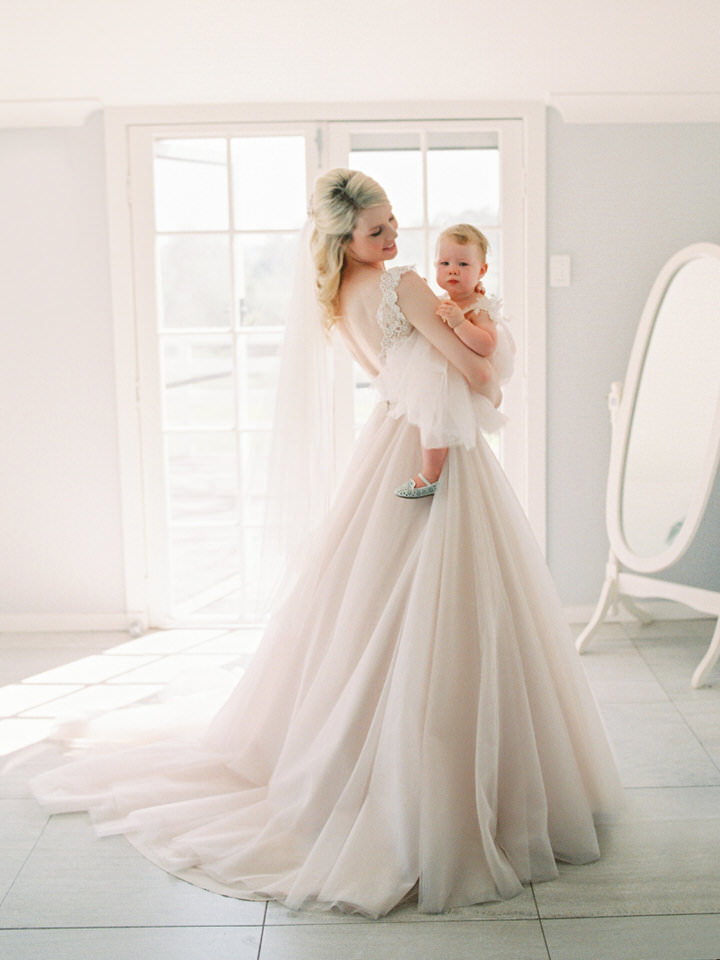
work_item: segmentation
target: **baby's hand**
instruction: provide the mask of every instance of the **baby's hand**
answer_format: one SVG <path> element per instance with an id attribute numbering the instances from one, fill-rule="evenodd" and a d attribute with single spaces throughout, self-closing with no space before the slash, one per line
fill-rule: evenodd
<path id="1" fill-rule="evenodd" d="M 466 320 L 463 312 L 460 307 L 451 301 L 444 301 L 437 307 L 436 314 L 453 330 Z"/>

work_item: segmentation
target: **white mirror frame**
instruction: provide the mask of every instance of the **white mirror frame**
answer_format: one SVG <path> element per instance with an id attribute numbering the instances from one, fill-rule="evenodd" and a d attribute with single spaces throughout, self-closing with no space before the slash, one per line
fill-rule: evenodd
<path id="1" fill-rule="evenodd" d="M 626 456 L 635 405 L 645 359 L 659 308 L 671 281 L 684 264 L 701 257 L 711 257 L 720 261 L 720 246 L 712 243 L 698 243 L 682 249 L 669 260 L 660 272 L 652 288 L 642 315 L 630 357 L 625 388 L 613 383 L 609 397 L 613 431 L 606 503 L 606 519 L 610 548 L 604 583 L 592 618 L 576 640 L 576 647 L 580 653 L 585 651 L 609 611 L 620 603 L 635 617 L 646 624 L 653 622 L 653 616 L 637 605 L 632 598 L 666 599 L 682 603 L 718 618 L 708 649 L 692 675 L 691 685 L 696 688 L 704 685 L 720 654 L 720 593 L 641 574 L 655 574 L 672 565 L 687 551 L 702 521 L 720 460 L 720 401 L 716 408 L 703 468 L 703 476 L 695 488 L 685 521 L 678 535 L 668 549 L 652 557 L 640 557 L 627 544 L 622 530 L 621 501 Z"/>
<path id="2" fill-rule="evenodd" d="M 689 262 L 705 257 L 720 260 L 720 245 L 709 243 L 698 243 L 681 249 L 665 264 L 654 283 L 643 311 L 633 345 L 622 395 L 613 429 L 606 502 L 606 524 L 611 547 L 622 564 L 640 573 L 655 573 L 665 569 L 680 559 L 689 547 L 696 534 L 703 517 L 720 459 L 720 404 L 716 410 L 703 466 L 702 475 L 695 486 L 685 520 L 677 536 L 665 551 L 650 557 L 636 555 L 628 545 L 622 529 L 622 498 L 626 459 L 636 401 L 645 362 L 659 310 L 669 287 L 677 273 Z"/>

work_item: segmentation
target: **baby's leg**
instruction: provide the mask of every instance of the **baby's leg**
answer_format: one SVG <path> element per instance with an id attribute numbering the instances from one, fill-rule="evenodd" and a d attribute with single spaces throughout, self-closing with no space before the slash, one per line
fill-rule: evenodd
<path id="1" fill-rule="evenodd" d="M 447 449 L 443 448 L 430 449 L 422 448 L 422 470 L 417 475 L 395 490 L 395 495 L 402 498 L 412 499 L 434 495 L 439 477 L 442 471 L 447 454 Z"/>
<path id="2" fill-rule="evenodd" d="M 422 467 L 421 472 L 424 478 L 431 483 L 435 483 L 440 477 L 448 452 L 447 448 L 437 448 L 429 449 L 422 447 Z M 417 486 L 424 486 L 424 483 L 418 474 L 415 479 Z"/>

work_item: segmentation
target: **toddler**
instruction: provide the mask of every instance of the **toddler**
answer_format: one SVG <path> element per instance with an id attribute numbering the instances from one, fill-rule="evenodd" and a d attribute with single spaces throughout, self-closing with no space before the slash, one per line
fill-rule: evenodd
<path id="1" fill-rule="evenodd" d="M 437 314 L 466 346 L 481 356 L 492 359 L 500 380 L 507 380 L 512 370 L 513 343 L 509 333 L 503 326 L 502 331 L 491 313 L 497 314 L 497 300 L 486 297 L 482 282 L 488 267 L 486 260 L 488 241 L 478 229 L 468 224 L 458 224 L 443 231 L 438 239 L 435 262 L 437 283 L 450 297 L 437 306 Z M 421 472 L 394 491 L 397 496 L 410 499 L 434 495 L 447 455 L 447 447 L 429 448 L 423 446 Z M 501 332 L 501 356 L 495 356 L 499 344 L 499 332 Z"/>

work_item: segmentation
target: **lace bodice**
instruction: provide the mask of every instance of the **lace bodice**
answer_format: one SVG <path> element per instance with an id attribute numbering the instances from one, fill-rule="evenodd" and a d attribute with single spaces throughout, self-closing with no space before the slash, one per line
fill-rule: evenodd
<path id="1" fill-rule="evenodd" d="M 381 358 L 385 358 L 389 349 L 398 341 L 405 338 L 412 332 L 413 328 L 411 324 L 402 312 L 397 301 L 397 288 L 402 275 L 415 268 L 409 266 L 397 266 L 384 271 L 380 280 L 381 300 L 377 314 L 377 320 L 382 332 Z"/>

